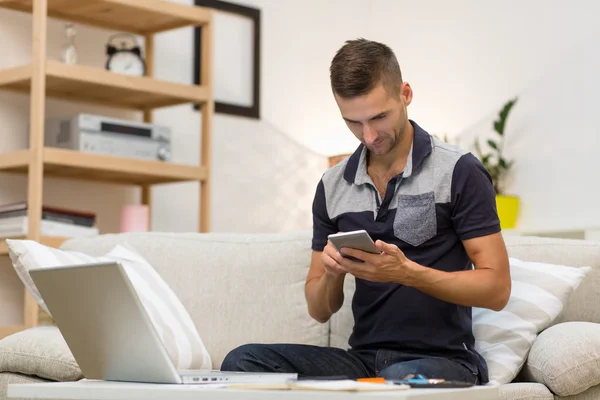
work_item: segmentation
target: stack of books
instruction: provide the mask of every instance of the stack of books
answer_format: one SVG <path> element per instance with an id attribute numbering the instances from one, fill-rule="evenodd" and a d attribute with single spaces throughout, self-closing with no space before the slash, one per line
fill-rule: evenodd
<path id="1" fill-rule="evenodd" d="M 93 213 L 48 206 L 43 206 L 40 230 L 40 235 L 45 236 L 76 237 L 89 237 L 100 234 L 96 225 L 96 215 Z M 27 206 L 27 202 L 20 202 L 0 206 L 0 238 L 28 236 L 28 227 Z"/>

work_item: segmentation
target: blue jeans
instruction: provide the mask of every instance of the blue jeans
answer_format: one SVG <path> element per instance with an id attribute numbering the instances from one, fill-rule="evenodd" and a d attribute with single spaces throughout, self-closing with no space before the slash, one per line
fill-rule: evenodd
<path id="1" fill-rule="evenodd" d="M 247 344 L 239 347 L 230 352 L 224 360 L 221 367 L 221 371 L 272 372 L 298 373 L 299 377 L 312 377 L 345 376 L 350 379 L 355 379 L 369 377 L 381 377 L 391 380 L 400 380 L 410 374 L 421 374 L 429 378 L 442 379 L 478 383 L 478 376 L 468 368 L 457 362 L 445 358 L 408 355 L 399 351 L 383 350 L 346 350 L 335 348 L 293 344 Z"/>

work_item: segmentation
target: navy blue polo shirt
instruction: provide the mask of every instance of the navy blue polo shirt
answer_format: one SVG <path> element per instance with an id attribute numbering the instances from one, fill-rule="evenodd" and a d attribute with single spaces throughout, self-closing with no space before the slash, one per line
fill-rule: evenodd
<path id="1" fill-rule="evenodd" d="M 404 171 L 390 180 L 383 200 L 367 172 L 367 149 L 362 145 L 348 158 L 325 172 L 317 187 L 313 205 L 313 231 L 312 250 L 322 251 L 327 243 L 327 235 L 334 233 L 365 229 L 373 239 L 397 245 L 409 259 L 423 266 L 449 272 L 473 269 L 472 264 L 461 241 L 501 231 L 496 209 L 495 194 L 490 176 L 476 157 L 472 154 L 438 140 L 419 127 L 414 121 L 410 121 L 414 128 L 414 138 Z M 484 360 L 474 349 L 471 308 L 442 301 L 413 288 L 393 283 L 376 283 L 356 278 L 356 288 L 352 303 L 354 327 L 348 343 L 352 349 L 391 349 L 413 354 L 445 357 L 461 363 L 479 376 L 479 382 L 484 383 L 488 381 L 487 367 Z"/>

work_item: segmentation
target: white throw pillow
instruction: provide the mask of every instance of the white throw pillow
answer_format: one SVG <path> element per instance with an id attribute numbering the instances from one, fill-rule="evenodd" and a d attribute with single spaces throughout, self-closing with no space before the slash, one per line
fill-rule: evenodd
<path id="1" fill-rule="evenodd" d="M 162 278 L 146 260 L 131 248 L 119 245 L 115 247 L 106 255 L 99 257 L 93 257 L 84 253 L 73 251 L 66 251 L 46 246 L 32 240 L 13 240 L 7 239 L 9 254 L 16 272 L 26 287 L 38 303 L 47 313 L 51 315 L 33 282 L 29 274 L 29 269 L 110 261 L 120 262 L 123 266 L 152 322 L 176 367 L 180 369 L 212 369 L 212 361 L 204 345 L 190 316 L 178 298 Z"/>
<path id="2" fill-rule="evenodd" d="M 487 362 L 490 382 L 501 384 L 509 383 L 516 377 L 526 361 L 533 342 L 539 333 L 548 327 L 561 313 L 570 295 L 578 286 L 586 275 L 591 271 L 590 267 L 572 267 L 535 262 L 526 262 L 513 258 L 509 258 L 512 283 L 511 295 L 507 306 L 499 312 L 487 309 L 472 308 L 473 322 L 473 330 L 475 338 L 475 348 Z"/>

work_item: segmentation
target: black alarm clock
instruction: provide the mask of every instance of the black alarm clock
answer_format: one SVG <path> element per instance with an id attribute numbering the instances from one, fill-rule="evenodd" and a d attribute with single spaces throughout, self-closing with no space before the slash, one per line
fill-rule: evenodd
<path id="1" fill-rule="evenodd" d="M 111 36 L 108 41 L 106 47 L 107 62 L 106 63 L 106 69 L 112 72 L 128 75 L 137 76 L 144 76 L 146 73 L 146 64 L 141 54 L 141 48 L 137 40 L 135 35 L 124 33 L 118 33 Z M 131 39 L 131 44 L 128 46 L 126 42 L 122 42 L 120 47 L 114 46 L 113 41 L 118 37 L 127 37 Z"/>

